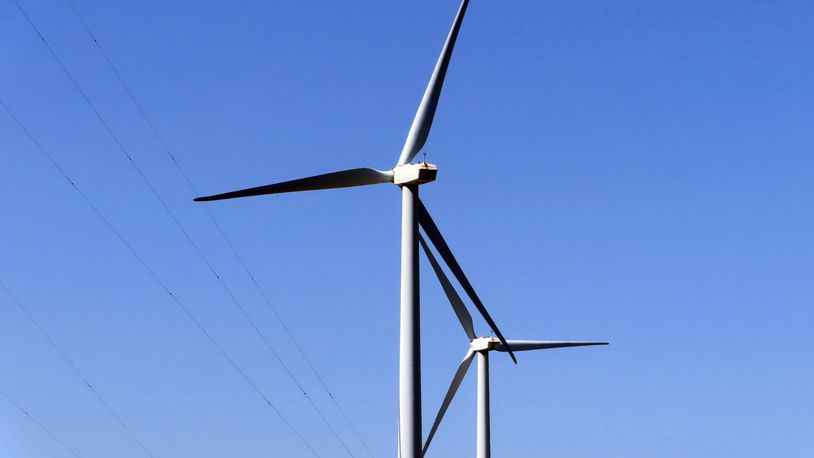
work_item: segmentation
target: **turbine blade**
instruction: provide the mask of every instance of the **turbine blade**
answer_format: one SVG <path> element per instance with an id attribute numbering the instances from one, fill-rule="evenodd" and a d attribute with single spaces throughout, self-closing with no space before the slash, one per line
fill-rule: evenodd
<path id="1" fill-rule="evenodd" d="M 541 341 L 519 340 L 509 340 L 508 342 L 512 351 L 521 351 L 556 348 L 573 347 L 585 346 L 608 345 L 608 342 L 586 341 Z M 502 344 L 495 350 L 500 351 L 507 351 Z"/>
<path id="2" fill-rule="evenodd" d="M 424 238 L 419 233 L 419 241 L 430 262 L 435 273 L 465 332 L 470 341 L 476 338 L 473 326 L 473 320 L 464 303 L 451 283 L 432 253 Z"/>
<path id="3" fill-rule="evenodd" d="M 361 186 L 382 183 L 393 182 L 393 171 L 383 171 L 367 168 L 359 168 L 335 172 L 268 185 L 256 187 L 204 197 L 194 198 L 198 202 L 281 193 L 327 189 Z"/>
<path id="4" fill-rule="evenodd" d="M 506 349 L 514 362 L 517 363 L 511 347 L 503 336 L 491 317 L 458 263 L 421 200 L 417 199 L 419 211 L 419 223 L 424 230 L 439 253 L 480 313 Z"/>
<path id="5" fill-rule="evenodd" d="M 428 137 L 440 96 L 445 77 L 459 31 L 468 5 L 469 0 L 463 0 L 460 6 L 450 31 L 423 97 L 409 132 L 398 162 L 398 166 L 409 163 L 421 149 L 424 145 Z"/>
<path id="6" fill-rule="evenodd" d="M 470 365 L 475 353 L 470 349 L 466 354 L 459 366 L 455 374 L 437 415 L 423 447 L 422 456 L 426 454 L 428 448 L 439 426 L 442 419 L 457 391 Z"/>

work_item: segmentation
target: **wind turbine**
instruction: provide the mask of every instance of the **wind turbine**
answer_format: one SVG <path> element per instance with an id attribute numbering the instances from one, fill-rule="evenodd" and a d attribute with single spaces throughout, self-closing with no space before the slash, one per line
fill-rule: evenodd
<path id="1" fill-rule="evenodd" d="M 469 340 L 469 348 L 458 368 L 443 401 L 424 445 L 422 454 L 425 454 L 449 406 L 468 370 L 475 355 L 478 359 L 477 394 L 477 437 L 476 458 L 490 458 L 490 410 L 489 387 L 489 351 L 507 352 L 510 348 L 515 351 L 521 351 L 582 346 L 607 345 L 607 342 L 575 341 L 548 341 L 506 340 L 489 337 L 477 337 L 474 330 L 472 318 L 462 300 L 433 255 L 426 241 L 419 234 L 419 241 L 461 325 Z"/>
<path id="2" fill-rule="evenodd" d="M 395 167 L 385 171 L 369 168 L 357 168 L 198 198 L 194 201 L 206 201 L 292 192 L 360 186 L 384 183 L 392 183 L 402 188 L 402 225 L 401 258 L 399 397 L 399 456 L 403 458 L 419 458 L 422 453 L 420 350 L 420 318 L 418 252 L 418 225 L 436 230 L 430 236 L 434 244 L 445 259 L 485 320 L 497 336 L 503 347 L 516 362 L 511 349 L 459 267 L 429 215 L 419 198 L 419 186 L 434 181 L 437 173 L 437 166 L 427 163 L 411 164 L 412 159 L 420 152 L 428 137 L 439 100 L 444 80 L 458 34 L 470 0 L 462 1 L 422 99 Z"/>

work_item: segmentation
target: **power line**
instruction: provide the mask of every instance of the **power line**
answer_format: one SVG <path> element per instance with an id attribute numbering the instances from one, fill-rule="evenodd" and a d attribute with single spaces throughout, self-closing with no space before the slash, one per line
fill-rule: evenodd
<path id="1" fill-rule="evenodd" d="M 237 260 L 276 318 L 306 363 L 348 424 L 369 454 L 373 456 L 367 445 L 322 378 L 295 338 L 277 310 L 270 301 L 265 291 L 257 281 L 247 264 L 208 207 L 201 206 L 220 235 L 224 240 Z M 172 151 L 145 110 L 104 49 L 75 5 L 72 0 L 66 0 L 75 15 L 126 92 L 153 134 L 162 146 L 171 161 L 187 185 L 194 195 L 199 194 L 188 175 L 180 165 Z"/>
<path id="2" fill-rule="evenodd" d="M 17 117 L 1 99 L 0 104 L 40 151 L 116 237 L 162 289 L 168 294 L 171 299 L 181 310 L 187 318 L 191 320 L 210 342 L 238 373 L 300 440 L 315 456 L 320 457 L 310 444 L 278 409 L 237 363 L 229 355 L 202 324 L 198 321 L 190 311 L 137 252 L 93 202 L 76 184 L 53 157 L 21 122 Z"/>
<path id="3" fill-rule="evenodd" d="M 0 279 L 0 286 L 12 300 L 45 339 L 67 364 L 96 398 L 104 407 L 116 421 L 130 436 L 137 444 L 142 451 L 148 456 L 153 457 L 141 440 L 112 407 L 110 403 L 103 397 L 99 393 L 83 373 L 61 348 L 51 337 L 18 298 L 12 292 L 4 282 Z"/>
<path id="4" fill-rule="evenodd" d="M 176 226 L 193 248 L 198 256 L 250 325 L 283 368 L 287 374 L 304 396 L 309 404 L 332 433 L 349 455 L 353 457 L 352 453 L 338 433 L 308 394 L 263 333 L 225 282 L 171 209 L 158 191 L 124 146 L 121 141 L 64 64 L 17 0 L 14 1 L 16 5 L 56 61 L 85 101 L 131 165 Z M 119 77 L 120 81 L 124 84 L 123 78 Z M 94 42 L 98 44 L 91 33 Z M 132 95 L 128 87 L 128 93 Z"/>
<path id="5" fill-rule="evenodd" d="M 28 410 L 24 408 L 17 402 L 10 397 L 7 393 L 0 389 L 0 395 L 27 417 L 43 431 L 59 444 L 74 457 L 81 458 L 80 456 L 61 439 L 49 429 L 39 420 L 31 414 Z"/>
<path id="6" fill-rule="evenodd" d="M 305 362 L 367 452 L 372 457 L 372 453 L 354 425 L 308 357 L 279 313 L 270 300 L 265 290 L 261 286 L 241 255 L 207 206 L 203 205 L 202 208 L 241 266 L 244 271 L 290 339 Z M 200 195 L 189 176 L 181 166 L 165 140 L 121 74 L 90 28 L 86 21 L 72 0 L 66 0 L 71 9 L 118 80 L 155 137 L 161 145 L 172 163 L 194 195 Z"/>

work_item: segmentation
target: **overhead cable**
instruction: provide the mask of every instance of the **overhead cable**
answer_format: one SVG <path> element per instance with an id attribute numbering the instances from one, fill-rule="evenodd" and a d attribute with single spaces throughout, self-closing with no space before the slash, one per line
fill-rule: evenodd
<path id="1" fill-rule="evenodd" d="M 273 347 L 268 339 L 254 321 L 214 267 L 169 206 L 165 200 L 143 171 L 115 133 L 70 71 L 59 57 L 30 17 L 24 10 L 18 1 L 14 0 L 19 9 L 47 49 L 96 116 L 106 131 L 114 141 L 127 160 L 184 237 L 192 247 L 194 251 L 253 329 L 283 368 L 286 373 L 304 396 L 309 404 L 332 433 L 348 454 L 353 457 L 352 453 L 337 431 L 320 410 Z"/>
<path id="2" fill-rule="evenodd" d="M 94 396 L 104 407 L 115 420 L 127 433 L 145 455 L 152 457 L 154 456 L 146 447 L 142 441 L 128 425 L 124 421 L 108 401 L 101 395 L 84 374 L 73 361 L 45 330 L 18 298 L 12 292 L 4 282 L 0 279 L 0 286 L 11 299 L 14 304 L 20 309 L 41 335 L 60 356 Z M 63 175 L 74 188 L 75 184 L 63 172 Z M 14 117 L 5 104 L 0 100 L 0 104 Z M 62 172 L 62 170 L 55 162 L 51 163 Z"/>
<path id="3" fill-rule="evenodd" d="M 173 302 L 184 314 L 202 333 L 243 379 L 281 419 L 287 426 L 314 455 L 320 457 L 310 444 L 263 392 L 258 386 L 213 337 L 211 333 L 201 324 L 178 297 L 146 262 L 85 193 L 78 186 L 53 157 L 31 133 L 19 119 L 1 99 L 0 104 L 22 130 L 37 147 L 38 151 L 40 151 L 101 220 L 160 287 L 166 292 Z"/>
<path id="4" fill-rule="evenodd" d="M 258 291 L 266 304 L 273 314 L 294 346 L 357 438 L 371 457 L 372 453 L 355 426 L 304 351 L 276 308 L 270 300 L 265 290 L 260 284 L 235 246 L 211 211 L 208 206 L 200 206 L 206 213 L 208 217 L 236 259 L 251 282 Z M 181 166 L 172 150 L 158 130 L 156 126 L 107 53 L 72 0 L 65 0 L 72 11 L 131 100 L 149 128 L 194 196 L 200 195 L 189 176 Z"/>
<path id="5" fill-rule="evenodd" d="M 38 419 L 31 414 L 28 410 L 23 407 L 16 401 L 10 397 L 7 393 L 0 389 L 0 395 L 4 398 L 18 410 L 26 416 L 44 432 L 48 435 L 63 448 L 73 456 L 76 458 L 81 458 L 79 454 L 78 454 L 53 432 L 48 428 Z"/>

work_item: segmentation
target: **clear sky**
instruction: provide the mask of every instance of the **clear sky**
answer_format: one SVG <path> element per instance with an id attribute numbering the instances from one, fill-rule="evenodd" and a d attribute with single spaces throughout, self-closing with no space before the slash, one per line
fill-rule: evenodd
<path id="1" fill-rule="evenodd" d="M 814 457 L 814 280 L 814 5 L 809 1 L 471 1 L 426 151 L 439 168 L 438 181 L 422 188 L 422 197 L 485 303 L 508 339 L 609 340 L 610 346 L 519 354 L 517 367 L 499 353 L 492 358 L 492 428 L 494 456 L 522 457 Z M 114 2 L 74 1 L 197 189 L 211 193 L 354 167 L 391 168 L 395 162 L 456 8 L 456 0 L 380 1 Z M 2 109 L 0 114 L 0 277 L 155 457 L 306 457 L 312 455 L 153 280 Z M 400 195 L 392 185 L 212 203 L 209 207 L 375 456 L 394 456 L 396 445 Z M 0 2 L 0 97 L 146 262 L 318 453 L 326 457 L 347 455 L 136 173 L 11 1 Z M 365 452 L 232 254 L 64 0 L 19 0 L 122 143 L 355 456 Z M 0 388 L 82 457 L 145 456 L 6 294 L 0 291 Z M 422 267 L 424 409 L 426 430 L 468 343 L 426 263 Z M 72 456 L 8 401 L 0 397 L 0 457 Z M 469 374 L 427 456 L 460 457 L 474 455 L 474 373 Z"/>

